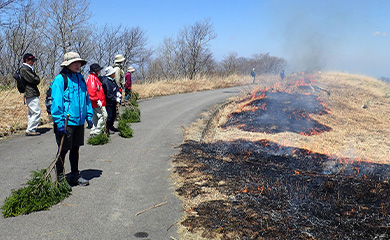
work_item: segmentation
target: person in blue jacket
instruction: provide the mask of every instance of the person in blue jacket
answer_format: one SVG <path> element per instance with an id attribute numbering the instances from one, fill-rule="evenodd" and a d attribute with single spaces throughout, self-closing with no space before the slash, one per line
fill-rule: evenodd
<path id="1" fill-rule="evenodd" d="M 70 151 L 69 158 L 71 170 L 68 181 L 71 186 L 80 185 L 85 186 L 89 185 L 89 181 L 81 176 L 78 168 L 79 156 L 79 147 L 84 145 L 84 124 L 86 120 L 88 124 L 88 128 L 92 127 L 93 108 L 92 107 L 84 77 L 79 72 L 82 66 L 86 64 L 86 61 L 80 58 L 79 54 L 75 52 L 69 52 L 64 55 L 64 60 L 61 65 L 62 68 L 61 73 L 66 75 L 68 79 L 66 88 L 64 83 L 64 79 L 61 74 L 58 74 L 51 83 L 51 95 L 52 99 L 51 114 L 53 119 L 54 131 L 59 149 L 61 140 L 64 135 L 64 140 L 58 161 L 56 163 L 57 178 L 64 179 L 64 163 L 67 152 Z M 65 121 L 68 114 L 69 116 L 67 127 L 65 130 Z"/>
<path id="2" fill-rule="evenodd" d="M 118 129 L 114 127 L 114 122 L 116 118 L 117 112 L 117 104 L 120 103 L 122 95 L 121 94 L 119 90 L 119 86 L 117 84 L 115 80 L 115 75 L 116 73 L 114 68 L 110 66 L 105 68 L 105 75 L 102 79 L 102 85 L 103 89 L 106 99 L 106 107 L 107 115 L 108 115 L 106 123 L 107 129 L 108 129 L 110 134 L 112 134 L 119 131 Z"/>

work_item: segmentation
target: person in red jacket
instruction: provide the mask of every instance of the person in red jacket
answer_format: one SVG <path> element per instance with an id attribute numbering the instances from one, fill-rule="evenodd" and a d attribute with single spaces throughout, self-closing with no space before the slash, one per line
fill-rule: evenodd
<path id="1" fill-rule="evenodd" d="M 93 116 L 92 120 L 93 126 L 90 131 L 90 136 L 94 136 L 99 134 L 102 130 L 105 124 L 105 119 L 107 119 L 106 103 L 105 96 L 101 83 L 98 77 L 100 72 L 102 68 L 99 64 L 95 63 L 90 65 L 90 69 L 89 74 L 86 81 L 88 92 L 91 102 L 93 110 Z"/>

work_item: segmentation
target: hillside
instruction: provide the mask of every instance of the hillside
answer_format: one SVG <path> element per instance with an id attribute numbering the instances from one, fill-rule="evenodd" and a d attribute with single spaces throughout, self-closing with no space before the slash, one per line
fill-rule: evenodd
<path id="1" fill-rule="evenodd" d="M 185 212 L 179 228 L 184 239 L 331 239 L 385 239 L 390 237 L 389 231 L 390 191 L 389 181 L 390 175 L 390 144 L 386 141 L 389 134 L 390 121 L 389 84 L 368 77 L 337 73 L 319 73 L 291 76 L 283 80 L 266 79 L 236 99 L 232 99 L 210 111 L 185 131 L 186 141 L 173 162 L 175 168 L 173 176 L 176 183 L 178 196 L 182 199 Z"/>

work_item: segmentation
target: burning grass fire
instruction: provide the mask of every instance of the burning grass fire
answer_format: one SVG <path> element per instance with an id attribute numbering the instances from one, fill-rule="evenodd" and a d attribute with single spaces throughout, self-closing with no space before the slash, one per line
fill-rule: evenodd
<path id="1" fill-rule="evenodd" d="M 190 140 L 181 145 L 181 152 L 174 158 L 175 174 L 186 181 L 175 191 L 185 199 L 197 199 L 213 191 L 224 197 L 209 200 L 205 198 L 190 208 L 181 224 L 190 232 L 197 232 L 207 239 L 390 239 L 390 165 L 374 163 L 360 159 L 344 158 L 311 151 L 307 149 L 284 146 L 266 139 L 252 141 L 239 139 L 231 141 L 219 141 L 206 143 Z M 319 97 L 311 93 L 315 87 L 302 81 L 295 86 L 300 91 L 290 92 L 271 89 L 257 90 L 250 96 L 237 103 L 241 107 L 230 114 L 226 123 L 221 128 L 238 128 L 244 131 L 272 134 L 290 132 L 310 136 L 332 131 L 331 127 L 322 124 L 314 119 L 313 115 L 330 114 L 331 110 L 326 107 Z"/>
<path id="2" fill-rule="evenodd" d="M 242 101 L 247 101 L 242 110 L 231 114 L 229 121 L 221 127 L 236 126 L 245 131 L 272 133 L 276 133 L 288 131 L 304 135 L 313 135 L 332 130 L 331 128 L 322 124 L 311 118 L 311 114 L 316 114 L 320 115 L 324 114 L 328 114 L 328 110 L 317 96 L 306 94 L 291 93 L 280 91 L 270 91 L 264 90 L 253 93 L 254 95 Z"/>
<path id="3" fill-rule="evenodd" d="M 201 143 L 193 141 L 183 143 L 181 152 L 174 161 L 187 161 L 189 167 L 176 168 L 178 175 L 185 176 L 199 170 L 208 177 L 202 184 L 187 184 L 177 190 L 179 194 L 192 199 L 202 192 L 203 187 L 212 187 L 229 196 L 228 200 L 207 201 L 202 203 L 193 209 L 198 216 L 190 216 L 181 223 L 191 230 L 205 228 L 203 237 L 214 239 L 216 233 L 222 234 L 224 239 L 239 235 L 243 239 L 388 239 L 390 235 L 390 203 L 389 166 L 363 162 L 355 162 L 350 159 L 334 159 L 329 156 L 311 152 L 307 150 L 281 146 L 275 143 L 265 140 L 254 142 L 238 140 L 231 142 Z"/>

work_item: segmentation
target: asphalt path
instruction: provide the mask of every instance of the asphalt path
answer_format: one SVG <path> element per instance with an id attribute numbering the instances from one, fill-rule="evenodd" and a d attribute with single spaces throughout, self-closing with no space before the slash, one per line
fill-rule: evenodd
<path id="1" fill-rule="evenodd" d="M 8 218 L 0 217 L 0 240 L 17 239 L 133 239 L 179 239 L 176 225 L 183 213 L 181 202 L 174 194 L 175 187 L 170 177 L 172 156 L 179 152 L 174 148 L 183 142 L 183 129 L 200 117 L 200 113 L 232 96 L 240 94 L 242 87 L 231 88 L 175 95 L 139 101 L 141 113 L 141 122 L 130 124 L 134 132 L 133 138 L 125 139 L 116 134 L 111 136 L 111 142 L 102 146 L 93 146 L 86 144 L 80 148 L 80 160 L 79 167 L 84 177 L 90 180 L 90 186 L 84 187 L 78 186 L 72 188 L 72 195 L 49 210 Z M 54 159 L 57 147 L 52 129 L 46 129 L 45 134 L 35 137 L 16 136 L 0 142 L 0 204 L 3 205 L 5 198 L 10 195 L 12 189 L 18 189 L 30 179 L 31 171 L 47 168 Z M 166 201 L 164 205 L 152 209 L 135 216 L 139 212 Z M 69 171 L 69 163 L 67 155 L 65 168 Z M 90 131 L 86 129 L 86 139 Z"/>

